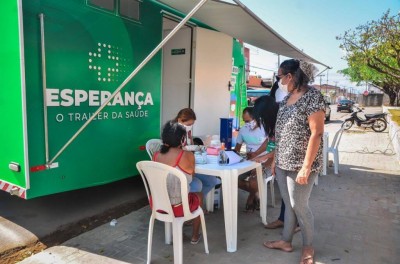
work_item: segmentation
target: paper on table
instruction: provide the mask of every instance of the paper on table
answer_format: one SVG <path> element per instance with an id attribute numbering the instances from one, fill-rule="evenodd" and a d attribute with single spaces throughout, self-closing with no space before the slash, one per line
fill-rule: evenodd
<path id="1" fill-rule="evenodd" d="M 241 156 L 237 154 L 233 151 L 224 151 L 220 153 L 219 159 L 218 161 L 220 165 L 229 165 L 238 163 L 242 161 L 243 160 Z"/>

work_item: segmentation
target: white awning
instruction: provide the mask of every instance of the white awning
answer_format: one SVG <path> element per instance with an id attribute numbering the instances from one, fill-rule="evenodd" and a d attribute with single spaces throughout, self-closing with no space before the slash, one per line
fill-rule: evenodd
<path id="1" fill-rule="evenodd" d="M 238 4 L 232 4 L 216 0 L 209 0 L 201 9 L 197 11 L 193 17 L 219 31 L 241 40 L 247 43 L 267 51 L 291 58 L 299 59 L 319 64 L 328 67 L 327 65 L 320 62 L 311 57 L 300 50 L 286 40 L 275 31 L 238 0 L 232 0 Z M 198 0 L 158 0 L 169 6 L 186 14 L 200 1 Z"/>

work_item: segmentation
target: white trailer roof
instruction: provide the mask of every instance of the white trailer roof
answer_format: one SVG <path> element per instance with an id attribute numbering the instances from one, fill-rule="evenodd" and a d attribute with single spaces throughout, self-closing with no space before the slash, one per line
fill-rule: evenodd
<path id="1" fill-rule="evenodd" d="M 322 63 L 306 54 L 293 45 L 285 39 L 258 17 L 249 9 L 238 0 L 232 0 L 238 4 L 233 4 L 216 0 L 209 0 L 201 9 L 197 11 L 193 17 L 219 31 L 238 39 L 267 51 L 293 58 L 315 63 L 328 67 L 326 64 Z M 200 1 L 198 0 L 158 0 L 169 6 L 186 14 Z"/>

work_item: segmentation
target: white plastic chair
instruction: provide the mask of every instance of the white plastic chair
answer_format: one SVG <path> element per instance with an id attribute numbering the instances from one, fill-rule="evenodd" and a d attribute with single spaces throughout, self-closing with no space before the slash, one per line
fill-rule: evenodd
<path id="1" fill-rule="evenodd" d="M 332 146 L 328 147 L 328 157 L 330 152 L 331 153 L 333 154 L 334 162 L 334 173 L 337 174 L 338 174 L 339 162 L 339 151 L 338 149 L 339 145 L 344 129 L 343 127 L 336 132 L 331 145 Z"/>
<path id="2" fill-rule="evenodd" d="M 264 175 L 267 176 L 264 181 L 264 188 L 266 197 L 268 200 L 268 190 L 267 186 L 269 182 L 270 183 L 271 199 L 272 200 L 271 203 L 274 208 L 275 206 L 275 202 L 274 185 L 275 177 L 271 175 L 271 176 L 266 175 L 266 171 L 263 171 Z M 267 202 L 266 204 L 268 204 Z"/>
<path id="3" fill-rule="evenodd" d="M 207 211 L 212 212 L 214 211 L 214 205 L 215 201 L 213 200 L 217 200 L 217 208 L 220 208 L 220 192 L 216 192 L 215 188 L 213 188 L 204 198 L 204 199 L 206 203 L 206 207 Z M 160 139 L 151 139 L 146 142 L 146 150 L 151 160 L 152 160 L 153 156 L 155 152 L 159 151 L 162 144 L 162 140 Z"/>
<path id="4" fill-rule="evenodd" d="M 147 141 L 146 146 L 146 150 L 150 158 L 151 159 L 152 159 L 155 152 L 159 151 L 162 144 L 162 140 L 160 139 L 151 139 Z"/>
<path id="5" fill-rule="evenodd" d="M 201 207 L 190 213 L 189 207 L 187 183 L 187 179 L 183 172 L 175 168 L 158 162 L 148 161 L 139 161 L 136 165 L 144 183 L 148 198 L 152 200 L 152 212 L 149 224 L 148 242 L 147 263 L 149 264 L 151 260 L 152 238 L 155 218 L 156 219 L 165 223 L 166 233 L 166 239 L 170 236 L 169 231 L 170 231 L 169 227 L 172 223 L 174 258 L 174 263 L 179 264 L 183 263 L 183 244 L 182 240 L 183 236 L 183 225 L 185 221 L 191 220 L 199 216 L 201 220 L 203 239 L 206 253 L 209 254 L 207 235 L 204 214 Z M 179 178 L 181 185 L 181 192 L 183 211 L 183 217 L 175 217 L 171 204 L 167 189 L 167 175 L 172 175 Z"/>

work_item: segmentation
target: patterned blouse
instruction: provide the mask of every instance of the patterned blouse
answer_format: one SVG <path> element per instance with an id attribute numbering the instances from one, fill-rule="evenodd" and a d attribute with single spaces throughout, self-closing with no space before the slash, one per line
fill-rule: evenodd
<path id="1" fill-rule="evenodd" d="M 321 92 L 313 87 L 309 87 L 305 94 L 300 97 L 297 102 L 291 105 L 287 105 L 288 96 L 281 102 L 276 124 L 276 149 L 275 154 L 276 162 L 276 166 L 283 170 L 294 171 L 299 171 L 302 167 L 305 157 L 307 148 L 311 133 L 308 122 L 308 117 L 312 114 L 320 110 L 325 111 L 325 103 Z M 322 139 L 315 159 L 310 170 L 313 172 L 319 172 L 322 167 L 322 148 L 323 144 Z"/>

